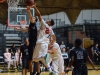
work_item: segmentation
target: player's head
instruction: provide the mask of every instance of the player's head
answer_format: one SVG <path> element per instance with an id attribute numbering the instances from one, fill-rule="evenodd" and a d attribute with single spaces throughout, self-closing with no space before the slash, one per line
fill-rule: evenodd
<path id="1" fill-rule="evenodd" d="M 33 19 L 36 23 L 38 20 L 39 19 L 35 16 L 34 15 Z"/>
<path id="2" fill-rule="evenodd" d="M 55 23 L 53 19 L 49 20 L 46 21 L 46 22 L 49 26 L 53 26 Z"/>
<path id="3" fill-rule="evenodd" d="M 29 44 L 29 42 L 28 38 L 24 38 L 24 42 L 25 44 Z"/>
<path id="4" fill-rule="evenodd" d="M 82 42 L 82 40 L 80 39 L 76 39 L 75 42 L 75 46 L 77 47 L 81 46 Z"/>

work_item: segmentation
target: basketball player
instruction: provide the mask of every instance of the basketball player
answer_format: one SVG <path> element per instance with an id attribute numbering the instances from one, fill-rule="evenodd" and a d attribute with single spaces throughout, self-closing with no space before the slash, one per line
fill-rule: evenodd
<path id="1" fill-rule="evenodd" d="M 22 75 L 26 75 L 28 71 L 28 62 L 29 58 L 28 47 L 29 45 L 28 38 L 25 38 L 24 41 L 25 44 L 21 46 L 20 51 L 19 58 L 19 62 L 20 60 L 21 54 L 22 52 Z"/>
<path id="2" fill-rule="evenodd" d="M 99 70 L 98 69 L 94 67 L 93 63 L 90 58 L 87 51 L 81 47 L 82 41 L 81 39 L 76 39 L 75 42 L 75 48 L 72 50 L 71 51 L 70 56 L 71 60 L 69 64 L 69 68 L 70 67 L 73 65 L 74 68 L 72 72 L 72 75 L 88 75 L 88 72 L 86 64 L 86 59 L 88 59 L 90 63 L 95 70 Z"/>
<path id="3" fill-rule="evenodd" d="M 40 22 L 40 26 L 41 25 L 39 30 L 38 33 L 37 41 L 35 49 L 33 53 L 33 60 L 36 62 L 40 61 L 48 68 L 49 67 L 49 71 L 51 71 L 50 67 L 49 66 L 50 65 L 47 65 L 44 58 L 47 53 L 48 49 L 48 43 L 49 45 L 49 48 L 52 46 L 56 39 L 54 33 L 52 29 L 52 27 L 54 24 L 54 23 L 53 19 L 49 20 L 48 20 L 45 22 L 42 18 L 40 13 L 36 6 L 36 5 L 31 6 L 33 7 L 37 15 Z M 51 36 L 53 39 L 53 41 L 49 44 L 49 36 Z M 42 59 L 41 60 L 41 58 L 42 58 Z"/>
<path id="4" fill-rule="evenodd" d="M 30 22 L 29 28 L 18 28 L 15 30 L 19 30 L 23 32 L 28 32 L 29 34 L 29 45 L 28 49 L 29 55 L 29 67 L 30 75 L 34 75 L 35 74 L 35 70 L 33 74 L 33 65 L 32 67 L 33 63 L 32 61 L 33 51 L 34 49 L 36 44 L 37 38 L 37 30 L 36 23 L 38 19 L 36 18 L 38 17 L 33 17 L 30 11 L 30 7 L 28 5 L 27 7 L 27 11 Z M 35 69 L 35 68 L 34 67 L 34 69 Z"/>
<path id="5" fill-rule="evenodd" d="M 58 44 L 58 43 L 55 42 L 52 46 L 52 48 L 48 50 L 48 54 L 49 53 L 52 60 L 52 65 L 54 73 L 54 75 L 64 75 L 64 61 L 62 55 L 61 50 Z M 51 43 L 53 39 L 53 38 L 51 36 L 50 41 Z M 53 72 L 51 72 L 50 75 L 53 75 L 51 73 Z"/>

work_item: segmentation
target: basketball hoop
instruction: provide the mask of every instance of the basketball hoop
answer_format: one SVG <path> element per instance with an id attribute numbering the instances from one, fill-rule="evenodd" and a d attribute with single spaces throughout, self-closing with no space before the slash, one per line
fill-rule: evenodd
<path id="1" fill-rule="evenodd" d="M 19 2 L 19 0 L 7 0 L 8 6 L 8 10 L 13 11 L 11 12 L 17 11 L 17 7 Z"/>
<path id="2" fill-rule="evenodd" d="M 21 20 L 20 22 L 21 28 L 25 28 L 27 23 L 27 21 L 25 20 Z"/>

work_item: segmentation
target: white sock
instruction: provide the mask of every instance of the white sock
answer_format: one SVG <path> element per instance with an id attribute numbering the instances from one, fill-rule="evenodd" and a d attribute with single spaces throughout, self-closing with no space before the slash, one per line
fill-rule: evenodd
<path id="1" fill-rule="evenodd" d="M 52 71 L 52 70 L 49 64 L 47 65 L 48 67 L 48 69 L 51 73 Z"/>

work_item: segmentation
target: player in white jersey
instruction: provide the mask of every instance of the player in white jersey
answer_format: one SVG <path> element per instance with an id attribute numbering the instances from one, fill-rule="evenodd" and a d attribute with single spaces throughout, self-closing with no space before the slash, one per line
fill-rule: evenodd
<path id="1" fill-rule="evenodd" d="M 40 25 L 40 28 L 38 32 L 37 41 L 34 52 L 33 53 L 33 59 L 35 62 L 42 61 L 43 64 L 47 67 L 48 67 L 44 60 L 44 58 L 47 53 L 48 49 L 48 45 L 49 45 L 49 49 L 50 48 L 56 39 L 52 29 L 53 24 L 54 26 L 54 22 L 51 18 L 51 20 L 47 20 L 46 22 L 43 20 L 39 11 L 36 6 L 36 5 L 31 6 L 33 7 L 39 19 L 41 27 Z M 53 37 L 53 41 L 49 44 L 49 38 L 47 37 L 52 36 Z M 41 61 L 41 56 L 43 58 Z"/>
<path id="2" fill-rule="evenodd" d="M 48 50 L 48 54 L 49 53 L 52 60 L 52 65 L 54 73 L 54 75 L 60 75 L 58 74 L 63 75 L 65 74 L 64 71 L 64 61 L 62 56 L 60 47 L 59 47 L 58 43 L 55 42 L 52 46 L 51 49 Z M 53 38 L 52 40 L 52 36 L 50 39 L 50 42 L 52 42 Z"/>

